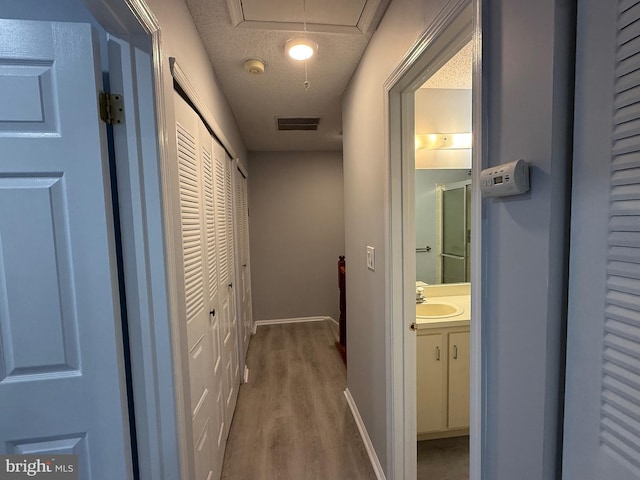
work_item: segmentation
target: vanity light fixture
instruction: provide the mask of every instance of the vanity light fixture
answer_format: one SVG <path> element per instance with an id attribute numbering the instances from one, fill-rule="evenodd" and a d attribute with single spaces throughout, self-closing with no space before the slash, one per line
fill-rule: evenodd
<path id="1" fill-rule="evenodd" d="M 306 60 L 312 57 L 316 51 L 319 46 L 314 42 L 305 38 L 299 37 L 301 38 L 294 38 L 287 41 L 285 45 L 285 52 L 293 59 L 301 61 Z"/>
<path id="2" fill-rule="evenodd" d="M 468 149 L 472 148 L 472 133 L 431 133 L 433 134 L 415 135 L 415 146 L 416 150 L 424 149 L 429 150 L 443 150 L 464 149 Z"/>

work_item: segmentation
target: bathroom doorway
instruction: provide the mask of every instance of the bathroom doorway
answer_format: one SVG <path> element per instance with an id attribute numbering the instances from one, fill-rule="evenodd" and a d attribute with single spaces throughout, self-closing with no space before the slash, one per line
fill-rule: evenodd
<path id="1" fill-rule="evenodd" d="M 479 479 L 481 470 L 481 402 L 480 307 L 479 296 L 471 296 L 480 288 L 480 197 L 475 187 L 481 169 L 480 140 L 480 105 L 480 28 L 477 21 L 480 6 L 477 0 L 450 1 L 388 81 L 390 142 L 390 249 L 391 267 L 389 287 L 391 310 L 390 372 L 393 382 L 394 407 L 391 413 L 393 478 L 432 478 Z"/>
<path id="2" fill-rule="evenodd" d="M 470 40 L 460 48 L 457 40 L 435 58 L 438 66 L 414 93 L 414 123 L 407 122 L 406 128 L 415 130 L 415 219 L 416 311 L 415 315 L 416 341 L 416 392 L 417 480 L 446 477 L 452 480 L 465 480 L 469 479 L 470 308 L 472 172 L 472 68 L 473 44 Z M 470 32 L 460 32 L 461 40 L 470 36 Z"/>

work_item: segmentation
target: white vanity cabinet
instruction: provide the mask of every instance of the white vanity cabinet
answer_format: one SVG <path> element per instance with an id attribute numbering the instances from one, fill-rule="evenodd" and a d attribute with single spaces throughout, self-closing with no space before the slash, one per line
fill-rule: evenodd
<path id="1" fill-rule="evenodd" d="M 417 354 L 417 432 L 420 439 L 438 438 L 468 434 L 469 420 L 469 387 L 470 381 L 469 326 L 447 327 L 445 321 L 441 325 L 433 325 L 426 329 L 418 329 L 416 350 Z"/>
<path id="2" fill-rule="evenodd" d="M 443 350 L 443 333 L 430 333 L 428 334 L 418 334 L 416 347 L 417 367 L 417 429 L 418 433 L 442 430 L 443 426 L 444 389 L 445 377 Z"/>

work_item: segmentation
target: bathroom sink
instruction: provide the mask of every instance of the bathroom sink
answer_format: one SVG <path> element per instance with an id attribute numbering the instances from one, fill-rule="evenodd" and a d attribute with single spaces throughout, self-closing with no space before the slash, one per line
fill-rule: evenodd
<path id="1" fill-rule="evenodd" d="M 416 305 L 416 318 L 443 318 L 452 317 L 462 313 L 463 309 L 455 305 L 442 302 L 429 302 Z"/>

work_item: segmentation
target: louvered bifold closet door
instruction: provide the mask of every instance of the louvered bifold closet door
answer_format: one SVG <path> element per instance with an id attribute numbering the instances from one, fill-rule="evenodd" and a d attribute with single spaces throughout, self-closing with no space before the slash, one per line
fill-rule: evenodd
<path id="1" fill-rule="evenodd" d="M 216 225 L 216 229 L 219 247 L 218 252 L 219 280 L 220 291 L 223 291 L 230 281 L 229 258 L 227 245 L 229 236 L 227 232 L 226 215 L 225 173 L 225 158 L 223 149 L 214 144 L 214 159 L 215 213 L 219 221 Z"/>
<path id="2" fill-rule="evenodd" d="M 239 270 L 237 274 L 239 302 L 240 308 L 238 315 L 241 327 L 240 330 L 242 334 L 243 355 L 246 356 L 251 332 L 251 306 L 250 295 L 249 250 L 248 217 L 247 190 L 247 179 L 240 169 L 236 169 L 235 181 L 236 199 L 236 220 L 238 235 L 238 244 Z"/>
<path id="3" fill-rule="evenodd" d="M 237 216 L 236 220 L 238 239 L 238 256 L 240 265 L 246 265 L 245 244 L 245 232 L 242 211 L 244 207 L 243 196 L 243 187 L 241 179 L 243 178 L 242 173 L 236 169 L 235 174 L 235 200 L 237 208 Z"/>
<path id="4" fill-rule="evenodd" d="M 210 173 L 212 169 L 212 139 L 199 117 L 179 95 L 175 94 L 177 162 L 180 205 L 180 221 L 182 241 L 182 263 L 184 279 L 184 299 L 182 311 L 186 323 L 187 337 L 189 386 L 188 393 L 192 432 L 195 472 L 195 479 L 211 480 L 220 476 L 224 444 L 220 442 L 225 422 L 222 403 L 215 400 L 225 398 L 221 386 L 222 373 L 220 367 L 216 375 L 216 356 L 220 362 L 220 343 L 216 344 L 216 317 L 210 313 L 216 306 L 217 270 L 215 259 L 215 236 L 211 236 L 211 228 L 215 229 L 215 217 L 211 215 L 213 194 Z"/>
<path id="5" fill-rule="evenodd" d="M 234 232 L 233 205 L 232 165 L 231 159 L 225 156 L 225 210 L 227 229 L 228 234 L 232 237 Z M 229 274 L 231 282 L 234 280 L 235 266 L 233 260 L 235 257 L 234 251 L 235 251 L 233 239 L 231 237 L 227 243 L 228 251 L 228 258 L 232 260 L 229 263 L 230 270 Z"/>
<path id="6" fill-rule="evenodd" d="M 214 186 L 215 178 L 214 155 L 213 150 L 214 140 L 202 121 L 200 121 L 199 131 L 201 158 L 201 167 L 203 183 L 204 233 L 206 248 L 206 280 L 207 290 L 206 301 L 209 314 L 209 333 L 206 339 L 211 345 L 211 361 L 209 369 L 213 389 L 209 407 L 210 411 L 210 417 L 208 430 L 211 436 L 210 443 L 210 455 L 214 478 L 219 478 L 221 471 L 226 443 L 227 423 L 225 419 L 225 392 L 223 382 L 221 331 L 219 309 L 217 251 L 215 203 Z"/>
<path id="7" fill-rule="evenodd" d="M 234 321 L 232 316 L 235 311 L 232 304 L 233 279 L 232 274 L 234 260 L 232 254 L 232 248 L 228 245 L 233 242 L 233 224 L 228 224 L 227 209 L 232 207 L 228 193 L 226 177 L 227 157 L 223 147 L 214 141 L 213 149 L 214 153 L 214 191 L 216 222 L 217 251 L 219 283 L 219 310 L 222 342 L 221 355 L 225 412 L 226 436 L 229 428 L 238 392 L 239 380 L 237 373 L 238 356 L 237 339 L 237 332 L 233 330 Z"/>
<path id="8" fill-rule="evenodd" d="M 640 1 L 604 2 L 600 0 L 585 0 L 579 8 L 575 123 L 575 141 L 570 264 L 563 479 L 605 479 L 628 480 L 640 478 Z"/>
<path id="9" fill-rule="evenodd" d="M 234 353 L 231 358 L 231 369 L 232 381 L 234 385 L 239 385 L 240 381 L 239 368 L 239 339 L 240 333 L 238 328 L 236 294 L 237 289 L 236 270 L 235 236 L 234 223 L 234 192 L 233 177 L 234 161 L 225 153 L 225 200 L 227 231 L 229 236 L 227 245 L 230 270 L 229 299 L 231 343 L 231 347 Z M 233 393 L 237 395 L 237 389 Z M 235 402 L 234 397 L 230 401 Z"/>

